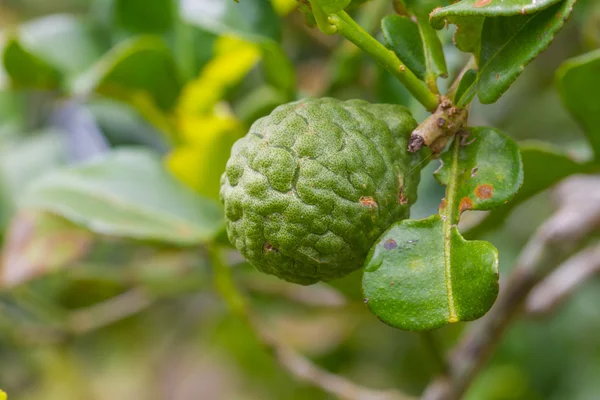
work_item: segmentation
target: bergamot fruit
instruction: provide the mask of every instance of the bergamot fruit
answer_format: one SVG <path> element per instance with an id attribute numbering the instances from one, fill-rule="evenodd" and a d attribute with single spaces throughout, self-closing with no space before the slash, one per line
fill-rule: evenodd
<path id="1" fill-rule="evenodd" d="M 249 262 L 262 272 L 275 275 L 285 280 L 306 285 L 341 277 L 361 267 L 372 244 L 394 222 L 408 217 L 411 204 L 416 200 L 416 191 L 420 175 L 419 163 L 422 154 L 407 153 L 407 141 L 417 124 L 407 109 L 399 105 L 373 104 L 361 100 L 341 101 L 329 98 L 302 100 L 277 107 L 271 114 L 256 121 L 246 136 L 235 143 L 222 180 L 220 196 L 225 208 L 228 237 Z"/>

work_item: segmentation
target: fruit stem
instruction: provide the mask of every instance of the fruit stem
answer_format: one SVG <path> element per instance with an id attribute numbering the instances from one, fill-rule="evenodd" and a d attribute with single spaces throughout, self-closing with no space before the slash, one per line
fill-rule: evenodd
<path id="1" fill-rule="evenodd" d="M 208 249 L 213 268 L 213 278 L 215 287 L 225 302 L 232 313 L 244 319 L 249 321 L 249 316 L 245 299 L 236 286 L 231 273 L 230 268 L 226 263 L 223 257 L 221 249 L 216 244 L 212 244 Z"/>
<path id="2" fill-rule="evenodd" d="M 413 96 L 416 99 L 428 110 L 432 112 L 437 109 L 439 101 L 438 96 L 428 89 L 426 85 L 399 59 L 395 53 L 387 48 L 367 32 L 359 25 L 344 11 L 340 11 L 336 13 L 328 16 L 327 21 L 335 29 L 327 29 L 326 33 L 334 31 L 340 34 L 372 57 L 401 82 Z"/>

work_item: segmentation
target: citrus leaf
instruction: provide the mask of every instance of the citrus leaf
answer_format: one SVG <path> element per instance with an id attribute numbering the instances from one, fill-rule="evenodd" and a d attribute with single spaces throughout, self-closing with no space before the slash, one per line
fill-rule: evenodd
<path id="1" fill-rule="evenodd" d="M 383 18 L 381 22 L 382 31 L 386 46 L 395 52 L 398 57 L 419 79 L 424 80 L 426 71 L 426 64 L 423 43 L 418 25 L 409 18 L 397 15 L 390 15 Z"/>
<path id="2" fill-rule="evenodd" d="M 514 208 L 539 193 L 549 188 L 565 178 L 573 174 L 591 172 L 594 166 L 584 163 L 580 163 L 571 158 L 558 147 L 544 142 L 528 141 L 520 144 L 523 167 L 524 178 L 522 187 L 512 201 L 499 208 L 493 210 L 476 226 L 470 229 L 465 233 L 465 237 L 472 238 L 479 237 L 484 233 L 494 229 L 501 225 Z"/>
<path id="3" fill-rule="evenodd" d="M 457 26 L 457 28 L 453 38 L 454 43 L 458 49 L 464 52 L 473 53 L 478 60 L 481 46 L 481 34 L 483 27 L 485 17 L 471 17 L 453 16 L 447 18 L 448 22 Z"/>
<path id="4" fill-rule="evenodd" d="M 107 49 L 109 45 L 102 30 L 94 25 L 71 16 L 58 14 L 32 20 L 19 26 L 19 39 L 25 48 L 41 58 L 68 77 L 85 71 L 98 60 Z"/>
<path id="5" fill-rule="evenodd" d="M 476 94 L 476 90 L 477 70 L 469 69 L 463 76 L 460 82 L 454 97 L 454 103 L 459 107 L 463 107 L 469 104 L 472 100 Z"/>
<path id="6" fill-rule="evenodd" d="M 531 14 L 545 9 L 562 0 L 466 0 L 462 0 L 446 7 L 434 10 L 431 16 L 432 23 L 438 26 L 440 20 L 448 17 L 463 16 L 484 16 L 488 17 L 509 16 L 513 16 L 525 14 Z"/>
<path id="7" fill-rule="evenodd" d="M 235 34 L 247 40 L 258 42 L 266 40 L 278 41 L 281 35 L 280 20 L 269 1 L 263 0 L 247 0 L 238 2 L 217 0 L 180 0 L 180 15 L 183 20 L 215 34 Z"/>
<path id="8" fill-rule="evenodd" d="M 55 213 L 71 221 L 82 225 L 94 232 L 115 236 L 154 240 L 181 245 L 193 245 L 211 240 L 222 227 L 222 212 L 218 204 L 194 194 L 178 182 L 164 169 L 160 157 L 140 148 L 115 151 L 91 162 L 44 175 L 32 184 L 25 196 L 23 206 Z"/>
<path id="9" fill-rule="evenodd" d="M 534 59 L 550 45 L 556 33 L 560 30 L 571 13 L 575 0 L 565 0 L 535 14 L 507 17 L 486 18 L 483 25 L 481 50 L 479 61 L 478 95 L 482 103 L 489 104 L 498 100 L 523 71 L 526 65 Z"/>
<path id="10" fill-rule="evenodd" d="M 504 203 L 514 196 L 522 182 L 522 169 L 518 146 L 510 138 L 491 128 L 471 128 L 470 142 L 456 138 L 450 150 L 442 156 L 443 165 L 436 173 L 437 180 L 447 185 L 446 197 L 440 206 L 439 214 L 422 220 L 405 220 L 392 225 L 372 248 L 366 261 L 363 279 L 363 292 L 368 308 L 384 322 L 392 326 L 407 330 L 422 331 L 437 328 L 445 324 L 476 319 L 482 316 L 489 310 L 498 294 L 498 252 L 490 243 L 481 241 L 466 241 L 460 234 L 457 227 L 461 212 L 469 209 L 486 210 Z"/>
<path id="11" fill-rule="evenodd" d="M 312 0 L 312 2 L 317 4 L 326 14 L 332 14 L 341 11 L 349 5 L 353 0 Z"/>
<path id="12" fill-rule="evenodd" d="M 600 50 L 594 51 L 567 61 L 560 68 L 557 73 L 557 86 L 563 100 L 563 103 L 583 128 L 594 152 L 596 161 L 600 162 L 600 103 L 597 99 L 600 92 Z"/>
<path id="13" fill-rule="evenodd" d="M 151 103 L 163 110 L 169 110 L 174 106 L 179 94 L 182 85 L 178 77 L 177 69 L 172 54 L 166 45 L 160 38 L 152 36 L 142 36 L 125 41 L 114 48 L 101 59 L 87 72 L 76 81 L 74 91 L 80 95 L 84 95 L 95 92 L 134 104 L 141 97 L 147 98 Z"/>
<path id="14" fill-rule="evenodd" d="M 444 53 L 441 42 L 436 31 L 431 25 L 429 21 L 429 15 L 433 9 L 448 4 L 449 0 L 403 0 L 409 11 L 416 17 L 421 36 L 424 46 L 424 51 L 427 73 L 426 81 L 429 86 L 435 85 L 435 79 L 441 76 L 446 77 L 448 72 Z"/>
<path id="15" fill-rule="evenodd" d="M 131 32 L 140 33 L 162 33 L 168 31 L 173 25 L 175 10 L 175 3 L 171 0 L 154 0 L 150 6 L 146 0 L 116 0 L 114 6 L 115 19 L 118 24 Z"/>
<path id="16" fill-rule="evenodd" d="M 3 51 L 2 58 L 3 63 L 6 73 L 10 79 L 11 85 L 15 88 L 30 88 L 47 90 L 59 88 L 62 80 L 61 73 L 41 58 L 25 49 L 19 41 L 15 38 L 11 38 L 6 43 Z"/>

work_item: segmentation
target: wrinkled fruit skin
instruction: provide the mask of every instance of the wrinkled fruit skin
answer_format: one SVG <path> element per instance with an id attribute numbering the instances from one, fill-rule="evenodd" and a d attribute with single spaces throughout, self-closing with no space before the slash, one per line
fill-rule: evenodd
<path id="1" fill-rule="evenodd" d="M 325 98 L 302 100 L 280 106 L 269 115 L 255 122 L 247 135 L 234 145 L 221 184 L 221 199 L 225 208 L 227 232 L 230 240 L 252 265 L 263 272 L 275 275 L 287 281 L 306 285 L 341 277 L 361 267 L 372 244 L 394 222 L 408 217 L 410 205 L 415 201 L 420 172 L 421 154 L 409 154 L 406 149 L 409 136 L 417 124 L 406 108 L 398 105 L 373 104 L 360 100 L 342 101 Z"/>

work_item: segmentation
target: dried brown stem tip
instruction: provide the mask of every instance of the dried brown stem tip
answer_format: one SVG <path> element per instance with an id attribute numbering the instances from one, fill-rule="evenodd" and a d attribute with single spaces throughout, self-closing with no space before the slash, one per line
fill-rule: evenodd
<path id="1" fill-rule="evenodd" d="M 409 152 L 416 152 L 424 145 L 430 147 L 434 156 L 439 155 L 444 149 L 451 138 L 453 137 L 465 127 L 468 119 L 468 113 L 467 109 L 461 109 L 453 105 L 449 99 L 443 97 L 434 113 L 430 116 L 413 131 L 409 140 L 408 149 Z"/>

